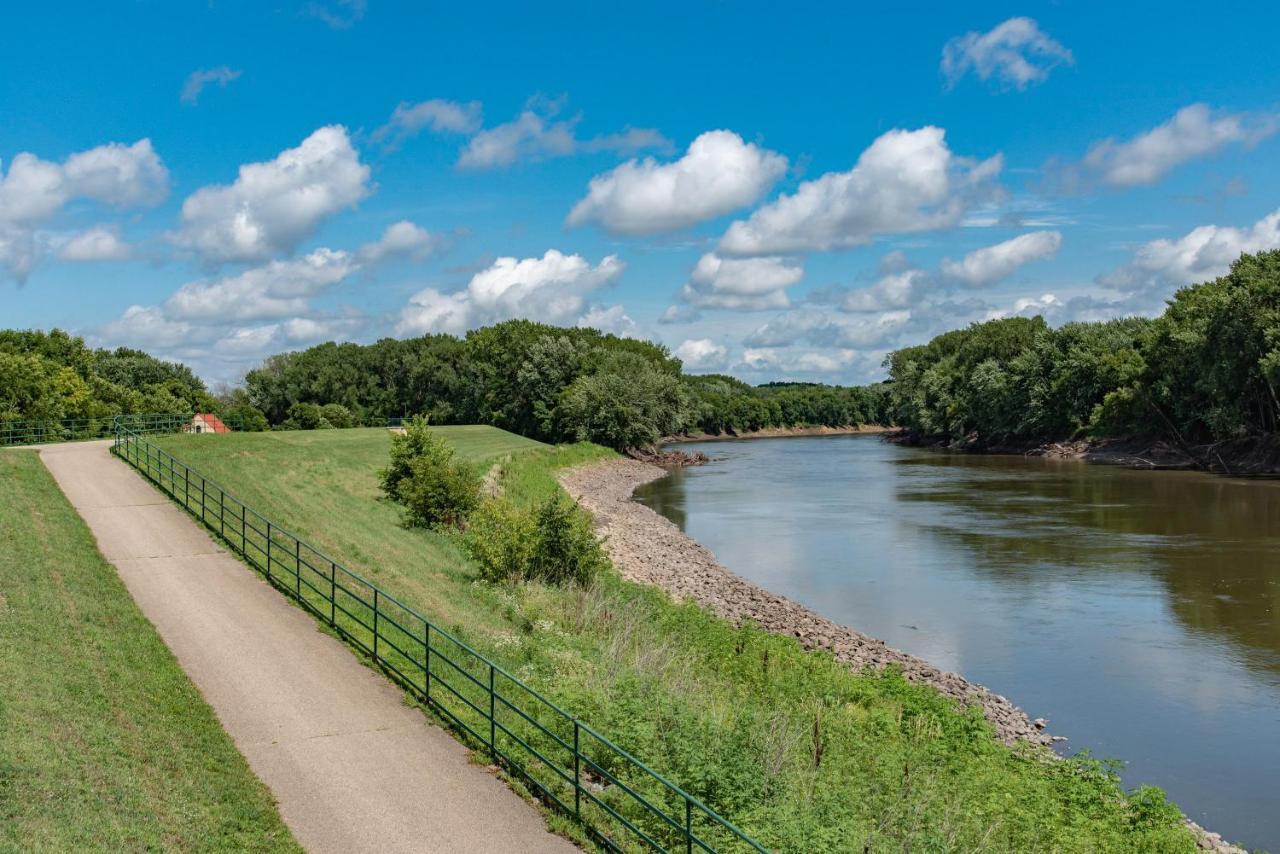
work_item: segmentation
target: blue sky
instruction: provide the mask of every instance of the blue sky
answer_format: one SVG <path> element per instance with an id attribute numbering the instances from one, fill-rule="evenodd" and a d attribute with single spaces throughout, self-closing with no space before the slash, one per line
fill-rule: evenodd
<path id="1" fill-rule="evenodd" d="M 1157 311 L 1176 287 L 1220 274 L 1238 252 L 1280 246 L 1280 65 L 1273 56 L 1280 14 L 1271 4 L 1233 5 L 1231 15 L 1173 14 L 1167 4 L 945 4 L 898 13 L 834 4 L 402 4 L 304 3 L 80 4 L 6 9 L 0 86 L 0 326 L 71 328 L 98 345 L 132 345 L 190 363 L 208 380 L 234 382 L 265 355 L 334 338 L 358 340 L 465 329 L 513 316 L 595 326 L 665 342 L 695 371 L 727 371 L 753 381 L 788 378 L 838 382 L 877 380 L 885 352 L 978 319 L 1039 312 L 1053 323 Z"/>

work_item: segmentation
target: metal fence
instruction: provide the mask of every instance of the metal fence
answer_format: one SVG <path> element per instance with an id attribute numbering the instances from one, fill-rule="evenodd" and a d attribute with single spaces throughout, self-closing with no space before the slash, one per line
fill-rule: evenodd
<path id="1" fill-rule="evenodd" d="M 453 725 L 459 732 L 546 802 L 577 818 L 602 845 L 611 850 L 704 851 L 768 851 L 733 824 L 578 718 L 563 709 L 457 637 L 248 506 L 217 484 L 150 442 L 122 421 L 112 450 L 158 486 L 276 586 L 356 648 L 369 655 L 393 679 Z"/>
<path id="2" fill-rule="evenodd" d="M 96 418 L 53 420 L 25 420 L 0 422 L 0 446 L 63 442 L 110 438 L 115 435 L 117 420 L 131 431 L 139 433 L 160 433 L 177 432 L 190 425 L 192 413 L 148 413 L 128 415 L 112 415 Z"/>

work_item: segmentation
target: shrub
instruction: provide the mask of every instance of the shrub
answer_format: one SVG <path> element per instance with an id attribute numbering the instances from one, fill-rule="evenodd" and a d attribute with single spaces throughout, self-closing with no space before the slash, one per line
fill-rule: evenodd
<path id="1" fill-rule="evenodd" d="M 486 502 L 472 518 L 465 543 L 468 552 L 479 566 L 481 577 L 487 581 L 510 583 L 526 579 L 539 580 L 558 585 L 587 585 L 607 563 L 587 515 L 561 495 L 557 493 L 533 509 L 522 509 L 504 499 L 492 499 Z"/>
<path id="2" fill-rule="evenodd" d="M 412 526 L 433 528 L 462 525 L 479 503 L 480 487 L 478 479 L 466 464 L 456 459 L 454 450 L 448 443 L 430 430 L 426 418 L 419 416 L 409 422 L 404 433 L 393 435 L 390 466 L 380 472 L 382 492 L 406 507 L 408 523 Z"/>
<path id="3" fill-rule="evenodd" d="M 504 499 L 492 498 L 483 502 L 470 519 L 465 544 L 467 552 L 478 565 L 481 579 L 497 583 L 513 583 L 527 578 L 535 540 L 535 530 L 532 515 Z"/>
<path id="4" fill-rule="evenodd" d="M 282 429 L 291 430 L 307 430 L 320 429 L 328 425 L 319 406 L 312 403 L 297 403 L 289 407 L 287 420 L 280 425 Z"/>
<path id="5" fill-rule="evenodd" d="M 341 429 L 353 426 L 354 420 L 351 412 L 347 407 L 336 403 L 329 403 L 320 408 L 322 420 L 327 421 L 331 427 Z"/>
<path id="6" fill-rule="evenodd" d="M 266 417 L 258 408 L 246 403 L 242 403 L 231 407 L 223 413 L 223 420 L 234 430 L 245 432 L 261 432 L 269 429 L 269 424 Z"/>

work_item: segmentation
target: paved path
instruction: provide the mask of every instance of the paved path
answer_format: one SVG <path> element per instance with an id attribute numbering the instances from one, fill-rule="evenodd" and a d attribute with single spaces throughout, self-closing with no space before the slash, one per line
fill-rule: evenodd
<path id="1" fill-rule="evenodd" d="M 100 550 L 117 568 L 128 589 L 211 706 L 251 766 L 277 798 L 282 817 L 304 848 L 316 852 L 575 852 L 574 845 L 549 833 L 537 811 L 491 774 L 470 762 L 463 747 L 416 709 L 404 705 L 402 692 L 364 665 L 339 641 L 319 632 L 312 618 L 290 604 L 254 572 L 214 543 L 195 522 L 111 453 L 109 441 L 45 446 L 40 457 L 97 538 Z"/>

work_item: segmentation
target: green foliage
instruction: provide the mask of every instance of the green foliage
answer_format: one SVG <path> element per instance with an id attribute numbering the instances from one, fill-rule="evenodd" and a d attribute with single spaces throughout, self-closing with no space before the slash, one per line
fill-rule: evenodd
<path id="1" fill-rule="evenodd" d="M 559 419 L 565 433 L 577 441 L 589 441 L 619 450 L 653 447 L 661 437 L 680 431 L 682 424 L 683 394 L 677 377 L 656 367 L 636 353 L 620 352 L 607 355 L 595 372 L 580 376 L 565 390 L 560 400 Z"/>
<path id="2" fill-rule="evenodd" d="M 971 436 L 986 442 L 1010 437 L 1057 439 L 1083 435 L 1106 436 L 1150 435 L 1167 437 L 1181 444 L 1276 433 L 1280 422 L 1280 250 L 1241 256 L 1223 278 L 1180 289 L 1159 319 L 1130 318 L 1097 323 L 1070 323 L 1052 331 L 1040 318 L 996 320 L 940 335 L 926 344 L 896 351 L 888 357 L 892 420 L 924 436 L 952 440 Z"/>
<path id="3" fill-rule="evenodd" d="M 404 433 L 393 435 L 389 466 L 380 472 L 382 492 L 406 507 L 408 522 L 411 526 L 433 528 L 462 526 L 480 501 L 479 483 L 470 466 L 455 458 L 455 451 L 450 444 L 431 430 L 425 417 L 416 416 L 406 425 Z"/>
<path id="4" fill-rule="evenodd" d="M 333 428 L 343 429 L 354 426 L 354 420 L 349 409 L 341 404 L 330 403 L 320 407 L 321 419 Z"/>
<path id="5" fill-rule="evenodd" d="M 492 583 L 513 583 L 528 579 L 535 537 L 534 519 L 531 513 L 502 498 L 491 498 L 484 501 L 470 518 L 464 542 L 467 553 L 476 564 L 481 578 Z"/>
<path id="6" fill-rule="evenodd" d="M 88 349 L 83 340 L 56 329 L 51 332 L 0 330 L 0 421 L 81 419 L 131 413 L 217 411 L 217 403 L 199 379 L 185 366 L 159 360 L 140 351 L 121 348 L 113 351 Z"/>
<path id="7" fill-rule="evenodd" d="M 603 568 L 607 562 L 588 515 L 561 494 L 556 493 L 538 506 L 534 515 L 534 542 L 527 574 L 529 578 L 560 585 L 569 584 L 587 585 Z"/>

